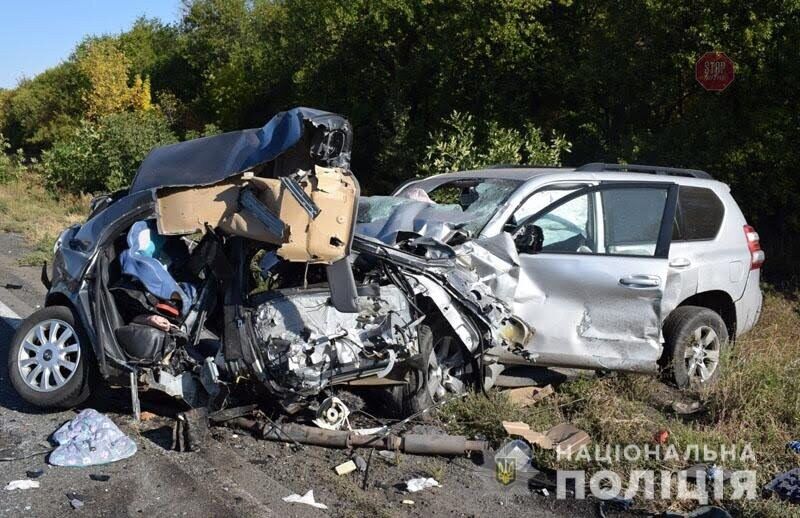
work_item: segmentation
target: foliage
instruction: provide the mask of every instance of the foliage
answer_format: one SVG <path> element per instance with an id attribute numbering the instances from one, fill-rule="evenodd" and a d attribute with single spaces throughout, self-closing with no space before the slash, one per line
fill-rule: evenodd
<path id="1" fill-rule="evenodd" d="M 509 162 L 580 164 L 599 160 L 653 163 L 706 169 L 731 186 L 749 221 L 760 230 L 769 258 L 766 271 L 800 274 L 800 190 L 793 153 L 800 136 L 800 106 L 790 101 L 800 75 L 800 65 L 792 53 L 800 34 L 800 5 L 792 0 L 735 3 L 704 0 L 690 4 L 667 0 L 642 2 L 514 0 L 283 0 L 183 0 L 181 21 L 171 25 L 142 17 L 124 34 L 87 39 L 63 63 L 0 94 L 0 130 L 13 146 L 34 157 L 81 126 L 81 119 L 94 120 L 111 112 L 146 108 L 147 102 L 123 100 L 132 89 L 143 94 L 147 82 L 176 136 L 197 135 L 210 123 L 225 131 L 262 125 L 272 114 L 295 105 L 313 106 L 345 114 L 355 127 L 353 166 L 365 192 L 386 192 L 407 178 L 466 164 Z M 722 93 L 705 92 L 694 79 L 694 62 L 704 51 L 723 50 L 736 62 L 736 81 Z M 453 112 L 472 118 L 474 151 L 454 137 Z M 98 63 L 94 72 L 86 68 L 90 56 Z"/>
<path id="2" fill-rule="evenodd" d="M 7 154 L 11 147 L 6 138 L 0 132 L 0 183 L 4 183 L 12 179 L 15 175 L 16 163 L 15 165 L 12 157 Z"/>
<path id="3" fill-rule="evenodd" d="M 80 192 L 112 191 L 128 185 L 140 163 L 153 147 L 174 143 L 177 139 L 164 116 L 156 110 L 144 112 L 123 112 L 107 115 L 94 122 L 84 121 L 76 132 L 68 137 L 55 142 L 52 148 L 43 153 L 43 168 L 48 185 L 52 188 Z"/>
<path id="4" fill-rule="evenodd" d="M 495 121 L 491 121 L 483 127 L 478 127 L 473 116 L 454 111 L 445 122 L 445 127 L 431 136 L 431 142 L 425 150 L 425 159 L 418 168 L 424 174 L 430 174 L 473 169 L 490 165 L 509 164 L 527 164 L 545 166 L 561 166 L 561 155 L 570 151 L 571 145 L 565 138 L 554 133 L 550 142 L 544 141 L 541 129 L 530 124 L 526 124 L 524 133 L 514 128 L 504 128 Z"/>
<path id="5" fill-rule="evenodd" d="M 79 71 L 86 77 L 89 86 L 83 96 L 87 106 L 85 115 L 93 120 L 128 109 L 145 111 L 151 108 L 149 79 L 142 80 L 141 76 L 135 75 L 133 87 L 128 85 L 130 62 L 126 55 L 120 50 L 117 41 L 105 38 L 89 42 L 81 51 L 77 61 Z"/>

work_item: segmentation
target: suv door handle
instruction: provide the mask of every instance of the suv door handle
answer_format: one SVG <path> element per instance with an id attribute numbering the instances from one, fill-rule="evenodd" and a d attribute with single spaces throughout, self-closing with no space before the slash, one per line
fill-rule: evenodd
<path id="1" fill-rule="evenodd" d="M 669 262 L 669 266 L 675 268 L 686 268 L 690 266 L 692 262 L 688 258 L 682 257 L 677 258 L 673 259 Z"/>
<path id="2" fill-rule="evenodd" d="M 620 284 L 627 287 L 636 289 L 660 287 L 660 279 L 658 276 L 639 274 L 624 277 L 619 279 Z"/>

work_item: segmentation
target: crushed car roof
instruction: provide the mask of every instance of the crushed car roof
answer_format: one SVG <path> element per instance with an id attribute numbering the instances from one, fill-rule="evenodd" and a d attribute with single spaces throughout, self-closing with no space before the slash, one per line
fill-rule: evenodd
<path id="1" fill-rule="evenodd" d="M 212 184 L 253 167 L 270 161 L 289 150 L 303 138 L 306 124 L 341 131 L 340 153 L 328 160 L 330 166 L 348 166 L 352 133 L 349 122 L 339 115 L 315 109 L 299 107 L 275 115 L 263 128 L 241 130 L 187 141 L 154 149 L 147 156 L 139 168 L 130 187 L 131 193 L 162 187 L 200 185 Z M 323 156 L 329 143 L 320 143 L 319 148 Z"/>

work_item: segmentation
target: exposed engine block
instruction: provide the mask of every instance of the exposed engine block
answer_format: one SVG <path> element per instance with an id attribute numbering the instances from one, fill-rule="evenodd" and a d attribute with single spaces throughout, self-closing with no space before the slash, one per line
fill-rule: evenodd
<path id="1" fill-rule="evenodd" d="M 372 289 L 370 294 L 358 296 L 359 313 L 341 313 L 334 308 L 330 301 L 330 291 L 326 288 L 290 289 L 273 292 L 258 307 L 254 323 L 260 346 L 270 375 L 284 386 L 299 392 L 320 390 L 334 379 L 345 378 L 350 371 L 367 368 L 372 364 L 381 375 L 388 372 L 396 359 L 405 358 L 418 353 L 415 328 L 413 324 L 408 302 L 402 292 L 394 284 Z"/>

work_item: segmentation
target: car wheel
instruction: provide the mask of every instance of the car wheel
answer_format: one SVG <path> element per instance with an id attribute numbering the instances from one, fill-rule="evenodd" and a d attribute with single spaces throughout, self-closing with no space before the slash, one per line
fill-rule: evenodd
<path id="1" fill-rule="evenodd" d="M 424 368 L 410 370 L 406 379 L 408 384 L 394 388 L 404 415 L 410 415 L 424 410 L 442 401 L 453 394 L 460 394 L 467 390 L 468 386 L 465 382 L 468 364 L 467 357 L 463 348 L 455 337 L 448 334 L 434 333 L 429 326 L 420 325 L 418 335 L 420 349 L 424 363 Z"/>
<path id="2" fill-rule="evenodd" d="M 707 387 L 713 385 L 718 379 L 721 369 L 720 359 L 722 353 L 727 347 L 729 338 L 727 328 L 719 314 L 707 308 L 692 306 L 682 306 L 675 309 L 669 316 L 664 325 L 665 349 L 662 358 L 662 364 L 676 385 L 681 389 Z"/>
<path id="3" fill-rule="evenodd" d="M 90 365 L 92 356 L 88 341 L 69 308 L 62 306 L 50 306 L 42 309 L 34 313 L 25 320 L 16 332 L 9 349 L 8 370 L 12 385 L 19 395 L 26 401 L 38 407 L 51 408 L 65 408 L 72 407 L 86 400 L 90 393 L 89 387 Z"/>

